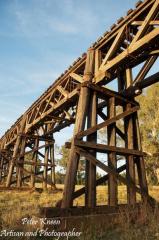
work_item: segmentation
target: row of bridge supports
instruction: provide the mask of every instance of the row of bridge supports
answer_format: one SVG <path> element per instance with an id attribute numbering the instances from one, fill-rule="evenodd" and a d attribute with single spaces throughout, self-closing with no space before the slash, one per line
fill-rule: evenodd
<path id="1" fill-rule="evenodd" d="M 141 201 L 146 202 L 149 198 L 148 191 L 143 154 L 141 145 L 141 141 L 137 111 L 139 110 L 139 104 L 132 98 L 125 97 L 122 92 L 131 85 L 131 73 L 128 68 L 125 76 L 118 77 L 118 93 L 105 87 L 99 86 L 94 83 L 94 74 L 99 65 L 95 58 L 95 52 L 92 47 L 88 50 L 83 79 L 83 83 L 81 84 L 76 113 L 76 118 L 73 136 L 71 143 L 70 152 L 65 179 L 63 198 L 59 205 L 63 208 L 69 208 L 73 206 L 74 199 L 85 194 L 85 206 L 93 208 L 97 205 L 96 201 L 97 197 L 96 187 L 100 184 L 104 184 L 108 183 L 108 206 L 117 206 L 118 202 L 118 186 L 121 182 L 127 186 L 127 204 L 132 205 L 137 203 L 136 195 L 140 194 Z M 15 143 L 12 149 L 4 149 L 1 152 L 1 173 L 0 178 L 9 188 L 13 183 L 19 188 L 23 186 L 25 182 L 29 180 L 30 187 L 35 187 L 35 180 L 41 181 L 45 190 L 49 184 L 55 188 L 55 170 L 54 143 L 53 134 L 45 134 L 50 131 L 52 127 L 49 123 L 43 126 L 43 135 L 40 135 L 37 129 L 27 133 L 25 131 L 26 115 L 23 115 L 18 135 Z M 85 186 L 75 192 L 76 179 L 79 162 L 81 158 L 85 158 Z M 98 141 L 98 134 L 101 129 L 105 129 L 105 144 Z M 107 173 L 97 180 L 97 167 Z M 102 152 L 106 158 L 104 163 L 97 158 Z M 99 124 L 99 116 L 102 120 Z M 119 163 L 119 156 L 122 161 Z M 29 170 L 26 166 L 30 166 Z M 41 145 L 42 141 L 45 144 Z M 28 147 L 31 150 L 27 151 Z M 43 149 L 43 152 L 38 150 Z M 10 156 L 5 155 L 10 153 Z"/>
<path id="2" fill-rule="evenodd" d="M 15 144 L 12 149 L 3 149 L 0 154 L 1 155 L 0 178 L 2 186 L 6 186 L 8 188 L 15 185 L 18 189 L 24 186 L 29 186 L 30 188 L 34 188 L 36 182 L 41 182 L 43 189 L 47 189 L 48 185 L 54 188 L 56 183 L 55 174 L 55 162 L 54 149 L 55 141 L 52 135 L 44 137 L 37 135 L 25 134 L 25 124 L 26 116 L 24 115 Z M 46 131 L 48 127 L 47 125 Z M 44 144 L 41 143 L 44 142 Z"/>

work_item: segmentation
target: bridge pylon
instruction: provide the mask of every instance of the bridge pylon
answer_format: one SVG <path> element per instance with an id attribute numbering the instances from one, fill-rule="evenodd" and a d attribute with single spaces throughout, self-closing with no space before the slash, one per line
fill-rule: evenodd
<path id="1" fill-rule="evenodd" d="M 83 194 L 85 194 L 85 206 L 88 207 L 93 208 L 97 206 L 96 199 L 97 199 L 96 188 L 99 184 L 108 183 L 108 206 L 118 206 L 118 187 L 119 183 L 125 184 L 127 188 L 127 201 L 128 205 L 135 205 L 137 201 L 136 198 L 137 192 L 141 197 L 141 201 L 147 202 L 149 198 L 146 177 L 144 159 L 140 139 L 140 134 L 137 111 L 139 110 L 139 104 L 132 98 L 127 98 L 119 93 L 97 85 L 93 83 L 94 69 L 94 58 L 95 54 L 93 48 L 88 50 L 84 74 L 83 79 L 84 81 L 81 87 L 79 98 L 73 137 L 71 144 L 69 159 L 66 175 L 63 197 L 61 207 L 64 208 L 69 208 L 73 206 L 73 200 Z M 82 189 L 75 191 L 76 178 L 79 162 L 83 157 L 85 160 L 85 185 Z M 96 177 L 97 167 L 106 172 L 106 175 L 97 180 Z M 99 142 L 98 135 L 103 128 L 104 130 L 104 142 L 106 143 Z M 98 159 L 99 155 L 104 153 L 104 162 Z M 127 85 L 130 84 L 130 79 L 127 79 Z M 98 123 L 100 117 L 103 121 Z M 124 172 L 126 174 L 120 174 Z"/>

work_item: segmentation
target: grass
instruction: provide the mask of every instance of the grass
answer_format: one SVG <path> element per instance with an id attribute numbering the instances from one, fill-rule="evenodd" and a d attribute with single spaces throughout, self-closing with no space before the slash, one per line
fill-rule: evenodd
<path id="1" fill-rule="evenodd" d="M 49 190 L 41 193 L 37 192 L 28 192 L 6 191 L 0 192 L 0 226 L 1 230 L 8 229 L 20 230 L 25 231 L 31 231 L 33 227 L 20 224 L 23 217 L 30 217 L 35 216 L 38 214 L 40 207 L 51 207 L 55 206 L 56 202 L 62 197 L 62 191 L 58 191 L 54 193 L 48 189 Z M 118 239 L 124 240 L 149 239 L 159 239 L 159 231 L 158 210 L 156 210 L 156 214 L 149 213 L 148 222 L 142 226 L 138 224 L 130 224 L 129 219 L 124 219 L 125 217 L 121 216 L 121 223 L 119 228 L 108 229 L 105 233 L 102 228 L 100 234 L 98 231 L 98 238 L 96 235 L 93 228 L 88 234 L 84 233 L 81 239 L 98 239 L 105 240 L 103 239 L 114 240 Z M 97 189 L 97 204 L 102 205 L 107 204 L 107 186 L 99 186 Z M 118 193 L 119 203 L 126 203 L 126 190 L 125 186 L 119 186 Z M 150 195 L 154 197 L 159 202 L 159 186 L 154 186 L 149 188 Z M 84 204 L 84 197 L 80 196 L 74 203 L 75 206 L 79 206 Z M 63 189 L 63 185 L 57 185 L 58 189 Z M 82 186 L 76 186 L 76 189 L 78 189 Z M 15 239 L 13 238 L 7 238 L 7 237 L 3 239 Z M 23 238 L 26 239 L 31 239 L 29 238 Z"/>

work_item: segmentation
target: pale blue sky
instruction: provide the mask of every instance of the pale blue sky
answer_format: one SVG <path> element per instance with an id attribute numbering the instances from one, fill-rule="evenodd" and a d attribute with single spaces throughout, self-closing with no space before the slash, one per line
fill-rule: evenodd
<path id="1" fill-rule="evenodd" d="M 126 15 L 127 10 L 134 7 L 136 0 L 59 0 L 0 0 L 0 90 L 0 135 L 2 135 L 14 122 L 37 98 L 74 60 L 87 50 L 88 47 L 114 23 L 122 16 Z M 57 142 L 61 143 L 60 136 L 58 133 Z M 67 135 L 71 130 L 67 129 L 65 135 L 67 139 Z"/>

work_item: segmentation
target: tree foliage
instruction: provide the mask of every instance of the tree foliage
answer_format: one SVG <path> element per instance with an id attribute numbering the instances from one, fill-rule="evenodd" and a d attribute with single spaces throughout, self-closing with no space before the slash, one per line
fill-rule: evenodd
<path id="1" fill-rule="evenodd" d="M 56 146 L 56 150 L 58 154 L 61 157 L 57 160 L 58 164 L 58 167 L 59 165 L 62 169 L 62 171 L 61 172 L 57 172 L 59 173 L 57 174 L 62 176 L 66 174 L 67 165 L 69 160 L 69 157 L 70 149 L 66 148 L 65 145 L 63 145 L 60 147 Z M 79 164 L 77 174 L 77 184 L 82 184 L 84 183 L 85 173 L 84 174 L 85 168 L 85 162 L 84 158 L 81 158 L 79 162 Z"/>
<path id="2" fill-rule="evenodd" d="M 143 151 L 146 152 L 147 156 L 145 159 L 146 165 L 147 175 L 149 183 L 154 184 L 159 183 L 159 84 L 155 84 L 148 88 L 146 92 L 137 99 L 139 101 L 141 109 L 139 112 L 139 120 L 140 126 L 141 136 Z"/>

